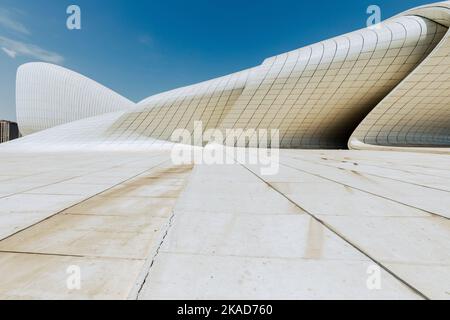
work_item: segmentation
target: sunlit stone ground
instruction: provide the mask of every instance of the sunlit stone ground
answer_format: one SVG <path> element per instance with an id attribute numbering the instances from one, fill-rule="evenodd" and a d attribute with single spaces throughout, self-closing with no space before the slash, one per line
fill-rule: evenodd
<path id="1" fill-rule="evenodd" d="M 279 173 L 272 176 L 263 176 L 257 165 L 173 165 L 168 152 L 18 152 L 1 150 L 0 174 L 0 299 L 242 299 L 348 299 L 450 299 L 450 158 L 446 155 L 357 151 L 281 151 Z M 69 269 L 77 265 L 81 273 L 81 289 L 68 289 Z M 381 288 L 368 288 L 367 283 L 374 266 L 380 270 Z"/>

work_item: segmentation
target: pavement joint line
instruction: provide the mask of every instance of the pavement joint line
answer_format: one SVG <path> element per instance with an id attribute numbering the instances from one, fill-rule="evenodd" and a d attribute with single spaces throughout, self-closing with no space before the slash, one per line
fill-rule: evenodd
<path id="1" fill-rule="evenodd" d="M 197 211 L 183 211 L 181 210 L 177 212 L 177 215 L 189 215 L 195 213 L 195 214 L 204 215 L 231 215 L 238 214 L 244 216 L 253 216 L 260 217 L 264 216 L 265 217 L 269 216 L 276 217 L 300 215 L 302 214 L 297 213 L 276 213 L 278 212 L 263 214 L 253 212 L 237 211 L 231 213 L 226 211 L 220 212 Z"/>
<path id="2" fill-rule="evenodd" d="M 404 183 L 414 185 L 421 187 L 439 191 L 446 192 L 450 193 L 450 190 L 442 189 L 435 187 L 428 186 L 417 183 L 407 181 L 399 179 L 389 177 L 375 174 L 366 172 L 366 171 L 359 170 L 357 169 L 361 169 L 357 166 L 356 165 L 353 171 L 356 171 L 363 174 L 380 178 L 385 179 L 396 181 L 402 183 Z M 315 164 L 315 165 L 319 165 L 326 166 L 331 168 L 340 169 L 351 172 L 352 170 L 338 166 L 325 164 L 326 163 L 319 163 L 308 160 L 305 159 L 292 157 L 292 159 L 303 161 Z M 346 162 L 349 163 L 351 162 Z M 389 168 L 384 168 L 387 169 Z"/>
<path id="3" fill-rule="evenodd" d="M 79 178 L 102 172 L 112 170 L 110 169 L 122 166 L 122 164 L 120 165 L 115 165 L 111 167 L 105 169 L 97 170 L 72 177 L 68 178 L 55 182 L 30 188 L 22 191 L 16 192 L 2 196 L 0 196 L 0 200 L 6 198 L 17 195 L 24 194 L 35 194 L 30 191 L 33 191 L 37 189 L 48 187 L 57 184 L 62 183 Z M 53 171 L 47 171 L 38 174 L 34 174 L 28 175 L 22 178 L 30 177 L 42 174 L 55 172 Z M 159 154 L 157 154 L 154 156 L 150 158 L 150 159 L 158 157 L 163 155 L 163 153 Z M 8 180 L 7 182 L 11 182 L 18 179 L 13 179 L 10 181 Z M 137 162 L 140 160 L 136 160 L 133 162 Z M 41 193 L 37 193 L 38 195 Z M 1 238 L 0 241 L 2 240 Z"/>
<path id="4" fill-rule="evenodd" d="M 297 257 L 270 256 L 256 256 L 246 255 L 224 254 L 219 254 L 215 253 L 213 254 L 209 253 L 180 251 L 163 251 L 165 250 L 159 252 L 163 254 L 178 255 L 200 256 L 207 257 L 218 257 L 229 258 L 227 257 L 236 258 L 248 259 L 269 260 L 275 260 L 298 261 L 332 261 L 337 262 L 341 261 L 364 262 L 368 262 L 367 259 L 362 260 L 362 259 L 345 258 L 341 259 L 335 258 L 325 258 L 317 259 L 313 258 Z"/>
<path id="5" fill-rule="evenodd" d="M 102 191 L 77 203 L 67 207 L 53 214 L 51 214 L 45 218 L 28 226 L 13 233 L 1 239 L 0 238 L 0 243 L 3 241 L 8 239 L 16 235 L 37 225 L 52 218 L 57 215 L 60 214 L 65 213 L 63 212 L 72 208 L 96 197 L 103 193 L 108 191 L 113 188 L 122 184 L 125 182 L 135 178 L 144 173 L 150 170 L 152 170 L 160 166 L 165 163 L 170 161 L 171 160 L 167 159 L 139 173 L 133 176 L 114 185 L 109 188 Z"/>
<path id="6" fill-rule="evenodd" d="M 172 206 L 171 215 L 168 219 L 166 224 L 166 228 L 159 240 L 159 243 L 157 247 L 151 251 L 140 273 L 136 279 L 135 284 L 131 290 L 128 296 L 127 300 L 138 300 L 141 293 L 149 276 L 151 269 L 154 265 L 157 257 L 161 251 L 162 246 L 164 242 L 168 235 L 173 223 L 176 213 L 175 209 L 176 203 Z M 183 187 L 178 194 L 181 194 L 185 190 L 187 185 L 188 179 L 192 174 L 194 167 L 192 165 L 189 176 L 185 178 Z"/>
<path id="7" fill-rule="evenodd" d="M 131 195 L 126 197 L 130 198 L 139 199 L 139 198 L 160 199 L 177 199 L 177 197 L 165 196 L 146 196 L 142 195 L 142 196 Z M 41 195 L 60 196 L 82 196 L 84 195 L 74 194 L 66 194 L 46 193 L 29 193 L 27 192 L 23 194 L 32 195 Z M 122 198 L 124 197 L 118 196 L 101 196 L 101 193 L 98 197 L 114 199 Z M 105 191 L 109 191 L 109 189 L 105 189 L 102 193 Z M 119 186 L 121 185 L 120 183 Z M 118 185 L 114 186 L 115 187 Z"/>
<path id="8" fill-rule="evenodd" d="M 419 172 L 411 170 L 401 169 L 394 166 L 388 167 L 390 165 L 396 165 L 393 163 L 386 163 L 387 166 L 379 165 L 375 164 L 371 162 L 364 162 L 364 160 L 356 159 L 353 161 L 348 160 L 344 159 L 339 159 L 331 157 L 327 155 L 327 160 L 344 163 L 353 163 L 364 164 L 362 165 L 378 168 L 393 170 L 406 173 L 409 174 L 418 174 L 426 176 L 433 177 L 442 178 L 442 174 L 441 176 L 433 174 L 421 172 Z M 437 168 L 425 167 L 428 169 L 437 170 L 447 172 L 446 170 Z M 292 156 L 286 155 L 286 157 L 287 157 L 298 159 L 302 159 L 297 156 Z M 418 167 L 421 168 L 425 168 L 423 167 Z M 323 159 L 322 156 L 321 159 Z"/>
<path id="9" fill-rule="evenodd" d="M 294 205 L 305 212 L 322 225 L 337 236 L 361 253 L 380 267 L 396 279 L 407 287 L 413 292 L 422 298 L 426 300 L 430 300 L 430 298 L 396 274 L 387 267 L 380 261 L 377 260 L 358 246 L 352 242 L 343 235 L 337 231 L 330 225 L 323 221 L 307 210 L 302 207 L 296 202 L 291 199 L 283 193 L 277 189 L 249 168 L 241 163 L 237 162 L 240 165 L 247 170 L 252 174 L 286 199 Z"/>
<path id="10" fill-rule="evenodd" d="M 139 297 L 146 283 L 149 276 L 151 270 L 155 263 L 156 259 L 160 252 L 162 246 L 172 226 L 174 217 L 175 215 L 175 210 L 172 210 L 172 214 L 168 221 L 166 229 L 161 238 L 159 243 L 154 252 L 154 253 L 149 261 L 149 263 L 148 267 L 144 266 L 145 273 L 143 278 L 141 282 L 138 286 L 137 291 L 135 295 L 133 293 L 133 300 L 139 300 Z"/>
<path id="11" fill-rule="evenodd" d="M 127 216 L 123 214 L 96 214 L 98 213 L 93 214 L 85 213 L 81 213 L 63 212 L 62 215 L 84 216 L 93 217 L 119 217 L 128 218 L 131 216 Z M 159 215 L 152 215 L 151 218 L 167 218 L 167 216 Z M 145 215 L 143 214 L 135 214 L 136 217 Z"/>
<path id="12" fill-rule="evenodd" d="M 298 168 L 285 163 L 282 163 L 280 160 L 280 164 L 295 170 L 300 171 L 313 176 L 317 177 L 321 179 L 327 180 L 337 184 L 351 188 L 371 195 L 377 197 L 390 201 L 409 207 L 426 213 L 436 217 L 442 218 L 448 220 L 450 220 L 450 218 L 444 216 L 440 214 L 421 208 L 408 204 L 399 201 L 394 199 L 390 198 L 377 194 L 371 192 L 342 182 L 313 173 Z"/>
<path id="13" fill-rule="evenodd" d="M 78 176 L 77 176 L 65 179 L 55 182 L 50 183 L 48 184 L 42 185 L 21 191 L 5 195 L 6 196 L 0 196 L 0 199 L 3 199 L 17 195 L 24 194 L 34 194 L 29 192 L 34 190 L 36 189 L 48 187 L 55 184 L 66 182 L 70 180 L 83 177 L 85 175 L 80 175 Z"/>
<path id="14" fill-rule="evenodd" d="M 3 253 L 14 254 L 33 255 L 44 256 L 65 257 L 81 258 L 90 259 L 102 259 L 121 260 L 142 261 L 146 259 L 142 258 L 125 257 L 105 256 L 90 255 L 72 254 L 61 254 L 57 253 L 41 252 L 16 251 L 14 251 L 16 250 L 0 250 L 0 254 Z"/>

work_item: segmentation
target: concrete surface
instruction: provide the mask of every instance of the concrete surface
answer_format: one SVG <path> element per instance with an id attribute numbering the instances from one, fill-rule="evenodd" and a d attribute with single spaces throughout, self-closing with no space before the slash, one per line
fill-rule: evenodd
<path id="1" fill-rule="evenodd" d="M 161 151 L 135 152 L 83 152 L 58 154 L 49 152 L 26 154 L 2 151 L 3 164 L 0 168 L 0 299 L 328 299 L 450 299 L 450 160 L 447 155 L 365 151 L 303 151 L 281 150 L 279 173 L 272 176 L 262 176 L 258 166 L 235 163 L 231 165 L 171 165 L 170 154 Z M 81 289 L 68 289 L 67 284 L 71 265 L 81 269 Z M 380 289 L 369 289 L 367 282 L 375 266 L 380 272 L 381 285 Z"/>

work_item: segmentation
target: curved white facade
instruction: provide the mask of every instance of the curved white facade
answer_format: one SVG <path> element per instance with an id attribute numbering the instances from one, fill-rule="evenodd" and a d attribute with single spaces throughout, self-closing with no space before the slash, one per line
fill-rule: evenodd
<path id="1" fill-rule="evenodd" d="M 344 148 L 353 131 L 369 112 L 415 68 L 434 48 L 446 32 L 445 28 L 429 20 L 414 16 L 397 17 L 384 23 L 380 29 L 364 29 L 268 59 L 264 62 L 255 78 L 248 86 L 222 125 L 226 128 L 238 127 L 247 128 L 276 128 L 280 130 L 281 148 Z"/>
<path id="2" fill-rule="evenodd" d="M 18 86 L 19 122 L 29 133 L 46 129 L 0 145 L 0 276 L 0 299 L 178 299 L 182 300 L 217 299 L 449 299 L 450 269 L 450 148 L 450 131 L 448 11 L 450 1 L 408 11 L 383 23 L 379 29 L 364 29 L 268 59 L 255 68 L 159 94 L 134 104 L 90 80 L 66 69 L 46 64 L 29 64 L 19 69 Z M 192 130 L 195 121 L 201 121 L 204 129 L 279 129 L 282 148 L 349 148 L 370 150 L 248 150 L 232 148 L 193 148 L 171 142 L 171 134 L 178 129 Z M 67 285 L 68 276 L 78 273 L 82 272 L 81 286 L 75 290 Z M 193 157 L 180 165 L 177 150 L 187 151 Z"/>
<path id="3" fill-rule="evenodd" d="M 407 77 L 375 107 L 359 126 L 352 136 L 349 144 L 350 148 L 368 148 L 372 145 L 396 147 L 426 147 L 433 146 L 448 147 L 450 142 L 450 34 L 448 30 L 440 42 L 430 54 L 426 56 L 419 66 Z M 411 10 L 406 14 L 412 14 L 432 19 L 448 28 L 450 24 L 450 2 L 444 2 L 432 7 L 425 7 Z"/>
<path id="4" fill-rule="evenodd" d="M 16 102 L 17 118 L 22 135 L 27 135 L 59 125 L 110 112 L 129 109 L 134 106 L 134 103 L 92 80 L 84 76 L 59 66 L 41 62 L 22 65 L 18 70 L 16 84 Z"/>
<path id="5" fill-rule="evenodd" d="M 450 146 L 450 99 L 448 95 L 450 66 L 448 34 L 450 2 L 446 1 L 410 10 L 384 22 L 377 28 L 366 28 L 267 59 L 259 66 L 226 76 L 170 91 L 147 98 L 131 108 L 133 103 L 88 79 L 62 68 L 45 64 L 31 64 L 21 67 L 18 72 L 17 99 L 19 123 L 25 134 L 68 122 L 109 112 L 118 112 L 106 123 L 94 124 L 104 118 L 93 119 L 82 126 L 94 125 L 89 135 L 79 141 L 112 145 L 130 145 L 134 147 L 152 144 L 156 141 L 169 141 L 173 132 L 178 129 L 194 130 L 194 122 L 202 121 L 203 130 L 220 128 L 224 134 L 228 129 L 255 130 L 279 130 L 280 148 L 367 148 L 371 145 L 390 147 L 429 146 Z M 58 130 L 57 140 L 75 142 L 71 128 Z M 46 136 L 45 141 L 55 138 Z"/>

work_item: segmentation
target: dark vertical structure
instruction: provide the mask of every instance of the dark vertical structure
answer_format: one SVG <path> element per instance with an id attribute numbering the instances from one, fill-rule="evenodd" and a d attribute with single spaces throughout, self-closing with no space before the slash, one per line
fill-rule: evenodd
<path id="1" fill-rule="evenodd" d="M 3 120 L 0 120 L 0 143 L 2 143 L 16 139 L 20 136 L 19 131 L 17 123 Z"/>

